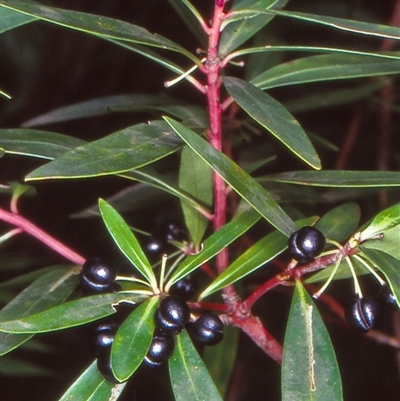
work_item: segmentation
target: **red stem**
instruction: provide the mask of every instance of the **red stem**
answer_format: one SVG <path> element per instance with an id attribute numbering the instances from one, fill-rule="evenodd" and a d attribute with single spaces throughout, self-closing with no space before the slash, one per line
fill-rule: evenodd
<path id="1" fill-rule="evenodd" d="M 243 308 L 250 310 L 251 308 L 258 299 L 267 292 L 279 285 L 282 284 L 282 280 L 278 277 L 280 276 L 275 276 L 257 288 L 243 303 Z"/>
<path id="2" fill-rule="evenodd" d="M 208 111 L 210 124 L 209 139 L 211 145 L 218 150 L 222 152 L 222 128 L 221 117 L 222 111 L 220 101 L 220 91 L 221 81 L 220 77 L 221 63 L 218 52 L 221 25 L 224 15 L 224 7 L 227 0 L 216 0 L 215 4 L 214 13 L 209 33 L 209 39 L 206 63 L 205 63 L 207 78 L 207 93 Z M 214 172 L 214 214 L 213 227 L 215 231 L 222 227 L 226 224 L 227 202 L 226 188 L 223 180 L 218 174 Z M 229 263 L 228 254 L 228 249 L 224 248 L 216 257 L 216 263 L 218 274 L 225 270 Z M 237 297 L 233 287 L 229 286 L 223 290 L 226 302 L 230 303 L 235 301 Z"/>
<path id="3" fill-rule="evenodd" d="M 85 261 L 85 258 L 78 254 L 56 239 L 48 234 L 31 222 L 20 215 L 15 213 L 8 212 L 0 208 L 0 219 L 18 228 L 34 237 L 73 263 L 78 265 L 82 265 Z"/>

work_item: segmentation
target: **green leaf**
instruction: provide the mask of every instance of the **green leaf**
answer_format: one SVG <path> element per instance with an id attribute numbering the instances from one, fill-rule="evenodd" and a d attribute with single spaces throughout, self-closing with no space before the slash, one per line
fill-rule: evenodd
<path id="1" fill-rule="evenodd" d="M 400 40 L 400 29 L 394 26 L 383 25 L 354 20 L 318 15 L 298 12 L 286 11 L 279 11 L 271 9 L 262 11 L 262 10 L 243 9 L 238 11 L 224 22 L 229 24 L 229 20 L 235 20 L 241 17 L 244 18 L 250 18 L 258 16 L 261 14 L 281 16 L 327 26 L 331 28 L 370 36 Z"/>
<path id="2" fill-rule="evenodd" d="M 347 19 L 318 15 L 296 12 L 291 12 L 271 11 L 273 14 L 291 18 L 323 25 L 328 26 L 335 29 L 382 38 L 387 38 L 400 40 L 400 28 L 393 26 L 388 26 Z"/>
<path id="3" fill-rule="evenodd" d="M 331 170 L 324 170 L 322 171 L 294 171 L 260 177 L 258 180 L 261 182 L 265 182 L 269 181 L 300 185 L 323 187 L 350 188 L 367 188 L 390 187 L 400 187 L 399 172 L 381 171 L 357 171 Z"/>
<path id="4" fill-rule="evenodd" d="M 168 50 L 179 53 L 184 55 L 196 63 L 200 61 L 189 52 L 174 42 L 157 34 L 152 34 L 147 30 L 141 27 L 128 23 L 124 21 L 106 17 L 46 6 L 34 3 L 26 3 L 8 0 L 10 1 L 1 1 L 0 6 L 9 9 L 58 25 L 100 37 L 104 39 L 112 39 L 136 43 Z"/>
<path id="5" fill-rule="evenodd" d="M 205 33 L 201 26 L 199 21 L 202 20 L 202 17 L 195 7 L 187 0 L 167 0 L 185 23 L 188 29 L 192 32 L 203 48 L 206 48 L 207 38 Z"/>
<path id="6" fill-rule="evenodd" d="M 91 296 L 68 302 L 25 317 L 17 318 L 11 317 L 7 320 L 0 321 L 0 331 L 19 334 L 41 333 L 61 330 L 85 324 L 113 314 L 117 311 L 112 305 L 123 302 L 134 303 L 144 298 L 141 296 L 134 296 L 130 294 L 114 293 L 116 294 L 107 294 Z"/>
<path id="7" fill-rule="evenodd" d="M 0 321 L 14 320 L 46 310 L 64 302 L 77 286 L 78 282 L 76 271 L 76 266 L 70 268 L 64 265 L 54 268 L 42 275 L 27 287 L 0 311 Z M 13 334 L 0 332 L 0 355 L 3 355 L 15 349 L 30 339 L 33 336 L 29 334 Z"/>
<path id="8" fill-rule="evenodd" d="M 82 140 L 64 135 L 51 132 L 28 129 L 0 129 L 0 147 L 4 149 L 6 153 L 29 156 L 46 159 L 53 159 L 72 149 L 85 143 Z"/>
<path id="9" fill-rule="evenodd" d="M 24 380 L 25 377 L 42 377 L 47 379 L 52 378 L 56 376 L 56 372 L 53 370 L 47 369 L 41 366 L 38 360 L 40 358 L 36 358 L 35 362 L 30 362 L 25 359 L 21 358 L 16 358 L 10 355 L 2 357 L 0 365 L 0 374 L 4 377 L 9 377 L 16 378 Z"/>
<path id="10" fill-rule="evenodd" d="M 64 154 L 55 160 L 33 171 L 27 176 L 25 180 L 33 180 L 55 178 L 78 178 L 100 176 L 125 172 L 154 162 L 178 150 L 183 145 L 178 137 L 169 129 L 165 123 L 156 121 L 149 124 L 140 124 L 129 127 L 98 140 L 76 148 Z"/>
<path id="11" fill-rule="evenodd" d="M 396 74 L 400 74 L 400 61 L 396 60 L 378 59 L 380 58 L 346 54 L 328 54 L 305 57 L 278 65 L 262 73 L 250 81 L 250 82 L 262 90 L 283 86 L 324 81 L 359 78 L 363 77 Z"/>
<path id="12" fill-rule="evenodd" d="M 371 239 L 362 243 L 362 249 L 374 249 L 385 253 L 395 258 L 400 261 L 400 248 L 399 244 L 400 234 L 400 225 L 396 225 L 396 226 L 384 231 L 384 235 L 383 238 Z"/>
<path id="13" fill-rule="evenodd" d="M 400 283 L 399 264 L 398 260 L 394 258 L 386 253 L 378 251 L 379 250 L 368 249 L 364 246 L 360 246 L 363 252 L 371 263 L 372 263 L 383 273 L 386 278 L 393 293 L 397 299 L 397 302 L 400 308 Z"/>
<path id="14" fill-rule="evenodd" d="M 153 320 L 155 311 L 158 306 L 159 297 L 152 297 L 134 310 L 127 319 L 123 322 L 116 335 L 112 346 L 111 357 L 112 368 L 115 376 L 119 381 L 125 381 L 135 372 L 142 362 L 150 346 L 153 337 L 154 329 L 154 322 Z"/>
<path id="15" fill-rule="evenodd" d="M 188 147 L 183 147 L 181 154 L 181 161 L 179 173 L 179 187 L 201 203 L 211 208 L 213 196 L 213 189 L 212 170 L 201 158 Z M 209 220 L 193 208 L 192 204 L 187 202 L 181 198 L 181 204 L 183 213 L 185 218 L 185 222 L 196 249 L 198 249 L 208 225 Z"/>
<path id="16" fill-rule="evenodd" d="M 194 347 L 186 331 L 182 331 L 176 338 L 175 350 L 172 356 L 169 360 L 169 368 L 171 384 L 175 397 L 175 401 L 223 401 L 203 362 Z"/>
<path id="17" fill-rule="evenodd" d="M 372 221 L 361 233 L 360 242 L 373 238 L 383 233 L 387 230 L 395 226 L 400 224 L 400 202 L 382 211 L 376 216 L 374 217 Z M 398 179 L 399 177 L 398 173 L 397 175 Z"/>
<path id="18" fill-rule="evenodd" d="M 164 67 L 176 73 L 180 76 L 186 72 L 183 68 L 180 67 L 176 64 L 148 48 L 144 46 L 138 45 L 133 45 L 129 43 L 121 41 L 116 40 L 108 39 L 109 42 L 116 44 L 124 48 L 134 52 L 141 55 L 146 58 L 147 58 Z M 199 82 L 189 74 L 183 78 L 196 86 L 199 86 Z"/>
<path id="19" fill-rule="evenodd" d="M 315 169 L 321 169 L 321 162 L 314 148 L 306 134 L 300 125 L 285 107 L 264 92 L 248 82 L 232 77 L 224 77 L 223 82 L 229 93 L 238 104 L 244 110 L 257 122 L 279 140 L 292 152 L 305 162 Z"/>
<path id="20" fill-rule="evenodd" d="M 35 21 L 37 18 L 30 16 L 14 11 L 10 9 L 2 9 L 0 13 L 1 22 L 0 27 L 0 34 L 7 31 L 26 24 Z"/>
<path id="21" fill-rule="evenodd" d="M 138 112 L 148 110 L 162 111 L 186 122 L 190 122 L 196 127 L 207 127 L 207 116 L 203 108 L 166 96 L 155 95 L 136 93 L 131 94 L 118 95 L 102 97 L 89 100 L 58 108 L 29 120 L 22 125 L 25 127 L 32 127 L 40 125 L 52 124 L 58 122 L 72 121 L 77 119 L 107 115 L 114 113 L 127 112 Z"/>
<path id="22" fill-rule="evenodd" d="M 205 364 L 218 389 L 219 393 L 223 395 L 226 394 L 235 364 L 238 351 L 238 345 L 240 336 L 240 332 L 236 327 L 230 326 L 225 326 L 223 329 L 223 341 L 216 345 L 211 347 L 205 347 L 202 353 L 202 357 Z"/>
<path id="23" fill-rule="evenodd" d="M 228 285 L 232 284 L 245 277 L 275 258 L 280 254 L 285 251 L 288 245 L 288 238 L 279 231 L 274 231 L 257 242 L 253 245 L 241 255 L 223 272 L 200 294 L 199 299 L 200 300 L 214 293 Z M 297 226 L 301 227 L 305 225 L 312 225 L 318 219 L 315 217 L 311 217 L 296 222 Z"/>
<path id="24" fill-rule="evenodd" d="M 387 81 L 382 79 L 372 82 L 368 82 L 358 86 L 343 89 L 323 91 L 316 91 L 316 93 L 306 94 L 285 102 L 284 104 L 290 112 L 295 113 L 307 112 L 308 111 L 348 104 L 370 97 L 375 92 L 387 85 Z"/>
<path id="25" fill-rule="evenodd" d="M 361 215 L 360 207 L 356 203 L 350 202 L 334 208 L 325 214 L 317 223 L 315 227 L 319 229 L 328 239 L 340 242 L 346 240 L 356 231 Z"/>
<path id="26" fill-rule="evenodd" d="M 142 183 L 129 187 L 114 195 L 106 199 L 107 203 L 110 203 L 114 208 L 120 212 L 126 211 L 130 211 L 162 201 L 165 194 L 159 192 L 162 191 L 177 197 L 186 203 L 203 214 L 211 214 L 208 210 L 184 191 L 182 190 L 170 180 L 170 175 L 164 176 L 159 174 L 150 167 L 147 167 L 135 170 L 119 175 L 120 177 Z M 98 214 L 98 203 L 88 208 L 81 212 L 78 212 L 70 216 L 75 218 L 92 217 Z"/>
<path id="27" fill-rule="evenodd" d="M 165 287 L 167 293 L 172 285 L 205 263 L 240 236 L 251 228 L 261 217 L 258 213 L 251 209 L 248 211 L 243 213 L 239 216 L 219 229 L 206 239 L 200 252 L 194 255 L 191 255 L 186 258 L 172 274 Z"/>
<path id="28" fill-rule="evenodd" d="M 104 401 L 117 400 L 125 387 L 126 383 L 114 385 L 106 381 L 102 375 L 99 372 L 97 368 L 97 361 L 94 361 L 68 389 L 58 401 Z"/>
<path id="29" fill-rule="evenodd" d="M 301 283 L 297 281 L 294 293 L 285 335 L 282 368 L 282 401 L 339 401 L 343 400 L 340 375 L 333 347 L 326 329 L 317 308 Z"/>
<path id="30" fill-rule="evenodd" d="M 273 19 L 274 15 L 266 16 L 265 14 L 257 16 L 257 11 L 252 18 L 240 17 L 235 21 L 232 19 L 229 25 L 223 27 L 219 47 L 219 52 L 221 56 L 225 56 L 245 42 L 247 40 L 253 37 L 255 33 L 261 29 Z M 264 10 L 271 7 L 277 9 L 281 8 L 286 4 L 288 0 L 237 0 L 232 3 L 231 11 L 236 11 L 245 8 L 250 8 L 253 10 Z"/>
<path id="31" fill-rule="evenodd" d="M 217 150 L 211 145 L 192 131 L 188 129 L 181 124 L 169 118 L 165 117 L 165 119 L 168 123 L 175 131 L 187 144 L 192 149 L 204 160 L 244 199 L 252 206 L 273 226 L 288 236 L 297 229 L 295 224 L 266 190 L 262 186 L 235 163 L 222 153 Z"/>
<path id="32" fill-rule="evenodd" d="M 104 222 L 110 234 L 121 251 L 138 271 L 145 277 L 152 289 L 157 289 L 157 282 L 151 265 L 140 246 L 138 241 L 129 227 L 114 208 L 103 200 L 99 198 L 99 208 Z"/>

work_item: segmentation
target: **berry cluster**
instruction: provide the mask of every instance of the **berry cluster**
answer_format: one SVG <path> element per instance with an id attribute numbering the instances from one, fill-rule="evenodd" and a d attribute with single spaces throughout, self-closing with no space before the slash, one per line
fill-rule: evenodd
<path id="1" fill-rule="evenodd" d="M 376 324 L 379 319 L 379 315 L 381 310 L 381 306 L 384 305 L 391 309 L 397 310 L 398 306 L 395 298 L 393 294 L 390 290 L 387 285 L 382 285 L 377 298 L 371 297 L 358 297 L 350 301 L 345 308 L 345 319 L 351 327 L 360 332 L 365 333 L 372 329 Z M 308 263 L 321 254 L 326 244 L 326 240 L 324 236 L 319 230 L 314 227 L 309 226 L 305 226 L 291 235 L 288 243 L 289 251 L 292 257 L 300 263 Z"/>
<path id="2" fill-rule="evenodd" d="M 193 340 L 200 345 L 215 345 L 223 339 L 223 323 L 217 315 L 209 313 L 202 314 L 194 323 L 189 323 L 190 315 L 190 310 L 184 299 L 175 295 L 171 295 L 162 299 L 159 308 L 155 311 L 154 319 L 156 330 L 148 353 L 145 358 L 145 362 L 151 366 L 160 366 L 163 362 L 167 361 L 172 354 L 174 346 L 174 335 L 178 334 L 186 327 Z"/>

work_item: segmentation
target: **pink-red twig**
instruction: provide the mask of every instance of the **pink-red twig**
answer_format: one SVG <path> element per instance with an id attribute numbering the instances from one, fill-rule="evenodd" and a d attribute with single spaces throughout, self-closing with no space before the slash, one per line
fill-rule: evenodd
<path id="1" fill-rule="evenodd" d="M 10 224 L 18 228 L 24 232 L 34 237 L 50 248 L 64 257 L 71 262 L 81 266 L 84 262 L 85 258 L 78 254 L 56 239 L 41 229 L 31 222 L 20 215 L 15 213 L 10 212 L 0 209 L 0 220 Z"/>

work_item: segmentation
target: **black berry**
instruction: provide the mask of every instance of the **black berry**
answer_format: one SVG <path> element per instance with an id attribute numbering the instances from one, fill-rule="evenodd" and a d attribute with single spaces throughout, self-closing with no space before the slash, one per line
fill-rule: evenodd
<path id="1" fill-rule="evenodd" d="M 309 226 L 305 226 L 300 229 L 292 234 L 289 239 L 289 250 L 291 254 L 294 259 L 301 263 L 306 263 L 311 261 L 322 252 L 325 246 L 326 242 L 325 236 L 319 230 L 314 227 Z"/>
<path id="2" fill-rule="evenodd" d="M 147 243 L 146 241 L 145 248 L 149 253 L 154 254 L 161 254 L 165 247 L 165 242 L 160 239 L 154 237 L 150 237 L 150 238 Z"/>
<path id="3" fill-rule="evenodd" d="M 154 318 L 155 325 L 160 331 L 167 333 L 176 334 L 183 330 L 190 317 L 190 310 L 186 302 L 182 298 L 174 296 L 168 296 L 161 300 L 159 308 L 156 310 Z"/>
<path id="4" fill-rule="evenodd" d="M 119 327 L 118 323 L 114 322 L 110 322 L 108 323 L 103 323 L 99 325 L 95 328 L 94 335 L 94 345 L 97 351 L 100 352 L 105 348 L 110 348 L 114 340 L 115 335 Z"/>
<path id="5" fill-rule="evenodd" d="M 98 356 L 97 361 L 97 367 L 99 371 L 103 376 L 105 379 L 111 383 L 116 384 L 120 382 L 115 378 L 115 377 L 112 371 L 110 357 L 111 351 L 111 347 L 108 348 L 104 349 L 103 349 Z"/>
<path id="6" fill-rule="evenodd" d="M 368 297 L 363 298 L 357 298 L 353 300 L 349 303 L 345 309 L 345 317 L 349 325 L 356 330 L 362 333 L 365 333 L 372 329 L 375 325 L 379 314 L 379 305 L 374 298 Z"/>
<path id="7" fill-rule="evenodd" d="M 196 292 L 197 288 L 197 284 L 193 277 L 189 275 L 180 280 L 179 281 L 171 287 L 170 291 L 169 291 L 171 295 L 175 295 L 180 297 L 186 300 L 190 298 Z"/>
<path id="8" fill-rule="evenodd" d="M 210 346 L 218 344 L 223 338 L 223 324 L 221 320 L 218 315 L 210 313 L 205 313 L 198 318 L 193 324 L 189 326 L 189 330 L 192 338 L 195 343 L 202 345 Z"/>
<path id="9" fill-rule="evenodd" d="M 399 310 L 399 307 L 397 303 L 396 299 L 394 295 L 387 284 L 383 285 L 378 293 L 378 301 L 387 308 L 395 311 Z"/>
<path id="10" fill-rule="evenodd" d="M 116 272 L 114 268 L 106 265 L 98 258 L 91 258 L 86 260 L 82 267 L 82 270 L 80 274 L 80 281 L 82 286 L 85 290 L 96 293 L 102 293 L 112 291 L 113 286 L 116 276 Z"/>
<path id="11" fill-rule="evenodd" d="M 152 366 L 160 366 L 164 362 L 168 360 L 172 354 L 174 349 L 174 340 L 173 336 L 165 333 L 160 332 L 154 336 L 147 354 L 144 359 L 146 364 Z"/>

